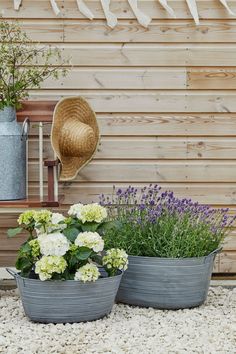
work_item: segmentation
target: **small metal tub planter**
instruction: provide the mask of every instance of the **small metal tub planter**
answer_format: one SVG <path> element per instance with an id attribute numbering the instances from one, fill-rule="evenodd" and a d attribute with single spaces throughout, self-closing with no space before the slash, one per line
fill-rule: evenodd
<path id="1" fill-rule="evenodd" d="M 215 257 L 219 250 L 219 248 L 207 256 L 196 258 L 163 258 L 153 257 L 129 256 L 129 267 L 123 276 L 117 296 L 117 302 L 146 307 L 152 307 L 162 309 L 181 309 L 195 307 L 203 304 L 207 297 Z"/>
<path id="2" fill-rule="evenodd" d="M 38 279 L 25 278 L 7 267 L 8 272 L 15 277 L 19 291 L 25 314 L 30 319 L 35 322 L 50 323 L 71 323 L 91 321 L 99 319 L 107 315 L 111 312 L 120 283 L 122 275 L 120 270 L 116 276 L 108 277 L 102 277 L 94 282 L 90 282 L 84 283 L 80 281 L 68 280 L 64 281 L 60 280 L 42 281 Z"/>

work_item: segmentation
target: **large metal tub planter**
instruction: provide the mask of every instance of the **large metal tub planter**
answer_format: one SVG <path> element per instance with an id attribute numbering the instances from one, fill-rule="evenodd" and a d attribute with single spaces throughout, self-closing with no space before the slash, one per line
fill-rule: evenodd
<path id="1" fill-rule="evenodd" d="M 93 282 L 88 282 L 84 283 L 80 281 L 68 280 L 56 280 L 42 281 L 38 279 L 24 278 L 18 273 L 13 272 L 11 269 L 7 269 L 15 278 L 17 283 L 24 311 L 27 317 L 33 321 L 45 323 L 71 323 L 97 320 L 107 315 L 111 312 L 120 283 L 122 274 L 119 270 L 116 276 L 106 277 L 102 277 Z M 101 271 L 102 276 L 105 273 Z"/>
<path id="2" fill-rule="evenodd" d="M 116 300 L 119 302 L 146 307 L 152 307 L 162 309 L 181 309 L 195 307 L 203 304 L 207 297 L 211 277 L 215 256 L 219 250 L 216 250 L 207 256 L 196 258 L 164 258 L 136 256 L 129 256 L 129 266 L 122 279 Z"/>

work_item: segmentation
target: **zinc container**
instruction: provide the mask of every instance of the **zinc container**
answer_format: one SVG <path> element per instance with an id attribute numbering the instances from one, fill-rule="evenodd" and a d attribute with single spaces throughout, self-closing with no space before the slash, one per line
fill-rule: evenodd
<path id="1" fill-rule="evenodd" d="M 0 178 L 0 201 L 26 199 L 26 185 L 27 179 L 26 172 L 27 168 L 26 164 L 27 138 L 29 123 L 28 119 L 26 119 L 22 126 L 17 123 L 15 107 L 6 107 L 2 110 L 0 110 Z"/>
<path id="2" fill-rule="evenodd" d="M 24 278 L 19 274 L 8 268 L 8 272 L 15 277 L 20 294 L 21 299 L 26 316 L 33 321 L 45 323 L 71 323 L 89 321 L 98 319 L 107 315 L 111 312 L 122 276 L 122 271 L 117 275 L 112 277 L 100 278 L 94 282 L 90 282 L 84 283 L 80 281 L 69 280 L 63 281 L 58 280 L 44 281 L 37 279 Z"/>
<path id="3" fill-rule="evenodd" d="M 215 256 L 219 249 L 205 257 L 193 258 L 163 258 L 153 257 L 129 256 L 129 267 L 123 276 L 117 296 L 117 301 L 128 304 L 163 309 L 179 309 L 195 307 L 201 305 L 206 300 L 208 292 Z"/>

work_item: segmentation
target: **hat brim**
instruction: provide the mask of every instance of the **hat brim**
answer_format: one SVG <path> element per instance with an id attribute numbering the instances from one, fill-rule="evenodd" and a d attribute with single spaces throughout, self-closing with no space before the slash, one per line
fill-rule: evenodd
<path id="1" fill-rule="evenodd" d="M 54 110 L 51 134 L 51 143 L 54 151 L 56 155 L 59 159 L 61 163 L 60 178 L 59 176 L 60 181 L 67 181 L 75 179 L 80 170 L 89 163 L 96 153 L 99 142 L 99 130 L 95 113 L 94 112 L 88 103 L 84 98 L 76 96 L 77 97 L 70 97 L 64 98 L 58 102 Z M 84 156 L 70 156 L 63 156 L 60 150 L 59 141 L 61 130 L 65 122 L 69 118 L 77 119 L 81 122 L 90 126 L 93 130 L 96 141 L 94 150 L 88 155 Z"/>

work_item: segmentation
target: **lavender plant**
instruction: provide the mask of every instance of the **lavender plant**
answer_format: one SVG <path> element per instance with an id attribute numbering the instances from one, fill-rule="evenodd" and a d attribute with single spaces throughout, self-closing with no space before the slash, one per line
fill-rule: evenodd
<path id="1" fill-rule="evenodd" d="M 103 205 L 111 204 L 109 215 L 110 226 L 105 233 L 105 244 L 107 248 L 118 247 L 124 249 L 129 255 L 142 256 L 176 258 L 189 257 L 198 257 L 205 256 L 209 254 L 220 246 L 235 218 L 228 215 L 228 209 L 215 209 L 206 205 L 202 205 L 189 199 L 180 199 L 175 196 L 173 192 L 167 191 L 162 192 L 160 186 L 151 184 L 147 187 L 142 188 L 139 192 L 136 188 L 130 186 L 126 189 L 121 189 L 115 190 L 111 198 L 100 195 L 100 203 Z"/>

